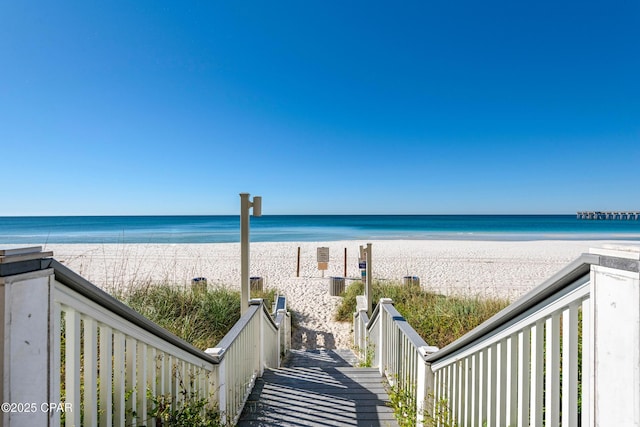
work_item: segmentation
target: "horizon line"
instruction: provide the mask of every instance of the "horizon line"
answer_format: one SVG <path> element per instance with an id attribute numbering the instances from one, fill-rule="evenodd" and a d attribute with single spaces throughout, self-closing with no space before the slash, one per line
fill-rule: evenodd
<path id="1" fill-rule="evenodd" d="M 561 216 L 575 215 L 579 212 L 615 212 L 613 211 L 587 211 L 576 211 L 572 213 L 283 213 L 263 214 L 262 217 L 269 216 Z M 241 216 L 238 212 L 231 214 L 38 214 L 16 215 L 0 215 L 0 218 L 26 218 L 81 217 L 191 217 L 208 216 L 206 217 Z M 623 210 L 619 212 L 627 212 L 627 210 Z"/>

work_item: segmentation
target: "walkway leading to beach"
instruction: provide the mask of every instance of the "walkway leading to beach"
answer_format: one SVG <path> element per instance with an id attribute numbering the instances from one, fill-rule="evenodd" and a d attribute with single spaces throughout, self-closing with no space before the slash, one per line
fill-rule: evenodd
<path id="1" fill-rule="evenodd" d="M 283 368 L 265 371 L 263 377 L 258 379 L 237 425 L 242 426 L 375 426 L 398 427 L 392 408 L 388 406 L 389 398 L 377 368 L 359 368 L 354 366 L 357 362 L 355 355 L 349 350 L 320 350 L 292 350 L 290 355 Z"/>

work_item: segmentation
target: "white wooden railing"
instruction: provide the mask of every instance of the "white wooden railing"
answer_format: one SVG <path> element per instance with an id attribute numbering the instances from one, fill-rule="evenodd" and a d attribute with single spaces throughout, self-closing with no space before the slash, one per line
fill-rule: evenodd
<path id="1" fill-rule="evenodd" d="M 365 360 L 369 357 L 372 357 L 367 353 L 367 349 L 371 347 L 367 345 L 370 340 L 367 330 L 370 320 L 367 311 L 367 307 L 366 298 L 363 296 L 357 296 L 357 306 L 356 311 L 353 316 L 354 334 L 354 347 L 358 349 L 360 358 Z"/>
<path id="2" fill-rule="evenodd" d="M 584 255 L 522 298 L 464 336 L 440 350 L 427 346 L 396 310 L 390 300 L 382 299 L 369 320 L 362 305 L 354 317 L 355 340 L 363 355 L 372 350 L 376 355 L 368 357 L 394 387 L 398 387 L 412 397 L 408 400 L 415 408 L 405 412 L 415 415 L 418 425 L 455 426 L 556 426 L 640 425 L 640 251 L 636 248 L 593 250 Z"/>
<path id="3" fill-rule="evenodd" d="M 223 421 L 235 424 L 254 385 L 256 378 L 262 376 L 265 367 L 278 367 L 280 363 L 281 348 L 280 341 L 281 334 L 278 326 L 267 312 L 261 299 L 250 301 L 249 309 L 220 342 L 217 347 L 207 349 L 206 353 L 212 356 L 218 363 L 218 382 L 222 386 L 217 397 L 224 414 L 230 414 Z M 284 328 L 288 319 L 290 329 L 290 318 L 282 311 L 277 315 L 281 316 L 280 325 Z"/>
<path id="4" fill-rule="evenodd" d="M 65 415 L 65 425 L 124 425 L 153 424 L 156 420 L 147 418 L 147 411 L 153 403 L 147 396 L 147 391 L 153 396 L 166 396 L 181 401 L 193 392 L 197 398 L 204 398 L 214 402 L 216 365 L 213 360 L 195 354 L 167 341 L 131 322 L 127 318 L 113 313 L 56 280 L 54 284 L 54 305 L 53 330 L 61 332 L 53 335 L 55 349 L 64 348 L 64 353 L 54 352 L 53 372 L 64 372 L 63 381 L 59 386 L 54 386 L 54 391 L 60 390 L 61 396 L 54 394 L 53 400 L 68 403 L 73 410 Z M 54 374 L 51 380 L 56 381 L 61 377 Z M 59 362 L 64 356 L 64 363 Z"/>
<path id="5" fill-rule="evenodd" d="M 405 393 L 409 397 L 403 404 L 411 407 L 405 409 L 404 416 L 409 417 L 415 416 L 422 421 L 423 403 L 427 401 L 428 385 L 426 381 L 429 376 L 426 371 L 427 367 L 425 360 L 426 356 L 438 350 L 437 347 L 429 346 L 406 321 L 395 308 L 391 299 L 385 298 L 381 299 L 374 310 L 370 320 L 367 314 L 367 306 L 365 298 L 358 298 L 358 309 L 354 317 L 354 327 L 356 347 L 360 349 L 360 356 L 374 367 L 378 367 L 381 375 L 386 377 L 392 387 Z"/>
<path id="6" fill-rule="evenodd" d="M 291 339 L 292 335 L 291 322 L 291 317 L 286 307 L 286 297 L 280 296 L 276 298 L 273 310 L 275 314 L 275 323 L 279 332 L 280 356 L 286 355 L 291 347 Z"/>
<path id="7" fill-rule="evenodd" d="M 579 352 L 579 348 L 589 348 L 589 278 L 587 274 L 494 330 L 485 334 L 482 339 L 472 342 L 449 354 L 435 354 L 429 359 L 434 376 L 434 417 L 440 426 L 455 422 L 459 425 L 519 425 L 560 425 L 562 415 L 563 425 L 576 426 L 580 415 L 582 425 L 588 425 L 589 408 L 588 388 L 583 388 L 580 408 L 578 402 L 580 385 L 578 373 L 580 369 L 582 379 L 589 376 L 589 352 Z"/>
<path id="8" fill-rule="evenodd" d="M 126 425 L 155 425 L 155 420 L 147 418 L 148 411 L 163 400 L 174 408 L 186 399 L 206 401 L 207 409 L 218 410 L 223 424 L 235 423 L 257 376 L 262 375 L 264 367 L 279 367 L 281 353 L 286 353 L 290 345 L 290 318 L 285 308 L 279 310 L 275 321 L 267 312 L 261 300 L 253 300 L 249 310 L 215 348 L 203 352 L 156 325 L 94 286 L 55 260 L 46 257 L 52 254 L 31 250 L 0 251 L 0 305 L 4 320 L 0 329 L 2 339 L 0 371 L 3 381 L 0 397 L 9 410 L 3 410 L 0 426 L 63 425 L 69 426 Z"/>

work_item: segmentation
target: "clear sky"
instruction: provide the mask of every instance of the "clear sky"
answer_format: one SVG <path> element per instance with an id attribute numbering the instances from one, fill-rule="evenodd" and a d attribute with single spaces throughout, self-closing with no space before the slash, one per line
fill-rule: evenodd
<path id="1" fill-rule="evenodd" d="M 263 196 L 263 214 L 396 213 L 573 213 L 577 210 L 640 210 L 640 1 L 515 1 L 511 0 L 395 1 L 259 1 L 67 0 L 60 2 L 3 0 L 0 4 L 0 162 L 2 173 L 0 215 L 238 214 L 240 191 Z"/>

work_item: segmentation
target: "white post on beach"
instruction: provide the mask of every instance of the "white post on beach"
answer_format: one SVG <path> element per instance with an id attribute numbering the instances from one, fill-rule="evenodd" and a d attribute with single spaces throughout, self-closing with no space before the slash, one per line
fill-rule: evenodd
<path id="1" fill-rule="evenodd" d="M 240 220 L 241 232 L 241 316 L 248 310 L 250 297 L 249 259 L 249 210 L 253 206 L 253 215 L 257 217 L 261 216 L 261 196 L 255 196 L 251 202 L 249 199 L 249 193 L 240 193 L 241 203 L 241 216 Z"/>

